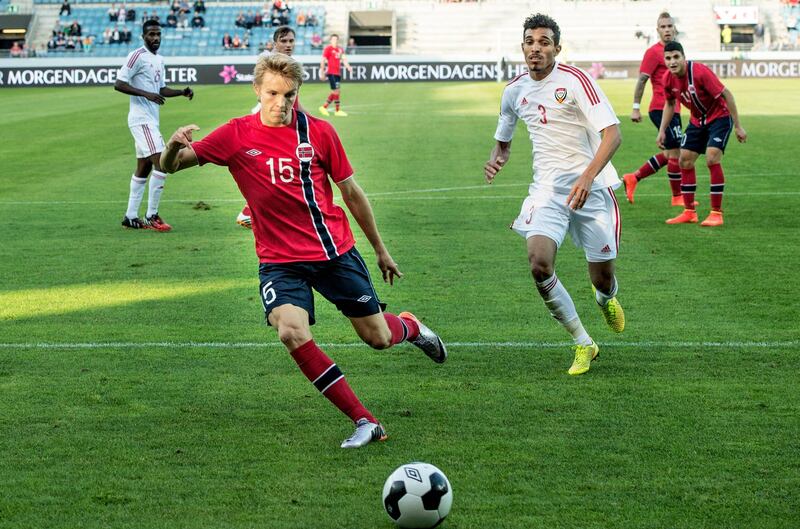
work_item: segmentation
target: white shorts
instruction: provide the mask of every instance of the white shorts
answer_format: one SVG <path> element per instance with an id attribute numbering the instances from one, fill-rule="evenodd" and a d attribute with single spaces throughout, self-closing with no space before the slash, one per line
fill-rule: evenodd
<path id="1" fill-rule="evenodd" d="M 519 215 L 510 228 L 526 238 L 536 235 L 543 235 L 553 240 L 560 247 L 567 232 L 577 247 L 583 248 L 588 262 L 604 262 L 616 258 L 619 248 L 621 228 L 621 221 L 618 204 L 612 187 L 591 191 L 583 207 L 576 211 L 569 208 L 565 202 L 569 193 L 540 188 L 534 190 L 524 201 Z"/>
<path id="2" fill-rule="evenodd" d="M 135 141 L 136 157 L 140 159 L 143 158 L 148 158 L 154 154 L 163 152 L 165 145 L 162 136 L 157 126 L 143 124 L 141 125 L 131 126 L 130 129 Z"/>

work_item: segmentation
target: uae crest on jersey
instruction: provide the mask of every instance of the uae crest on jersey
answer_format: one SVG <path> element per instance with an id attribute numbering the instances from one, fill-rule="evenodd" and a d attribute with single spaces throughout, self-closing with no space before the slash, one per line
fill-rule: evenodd
<path id="1" fill-rule="evenodd" d="M 302 162 L 309 162 L 313 159 L 314 153 L 314 149 L 309 143 L 303 142 L 298 145 L 296 149 L 296 158 Z"/>
<path id="2" fill-rule="evenodd" d="M 563 103 L 565 100 L 567 96 L 567 89 L 565 88 L 557 88 L 554 93 L 555 98 L 558 103 Z"/>

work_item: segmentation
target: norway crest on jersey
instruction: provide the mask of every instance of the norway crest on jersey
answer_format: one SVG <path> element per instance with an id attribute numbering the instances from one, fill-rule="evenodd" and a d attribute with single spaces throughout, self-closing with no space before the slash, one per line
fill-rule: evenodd
<path id="1" fill-rule="evenodd" d="M 302 162 L 311 162 L 315 153 L 313 147 L 309 143 L 303 142 L 298 145 L 296 149 L 296 158 Z"/>
<path id="2" fill-rule="evenodd" d="M 567 89 L 562 87 L 561 88 L 557 88 L 554 93 L 555 98 L 558 103 L 563 103 L 565 100 L 567 96 Z"/>

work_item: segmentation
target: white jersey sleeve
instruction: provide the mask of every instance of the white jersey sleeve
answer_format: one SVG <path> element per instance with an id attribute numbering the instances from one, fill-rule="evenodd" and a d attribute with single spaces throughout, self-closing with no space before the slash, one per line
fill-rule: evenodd
<path id="1" fill-rule="evenodd" d="M 515 89 L 510 85 L 504 89 L 501 101 L 501 108 L 495 135 L 495 140 L 503 142 L 511 142 L 518 118 L 517 110 L 514 108 L 515 102 Z"/>
<path id="2" fill-rule="evenodd" d="M 131 83 L 131 79 L 135 76 L 138 70 L 141 66 L 141 61 L 137 61 L 134 55 L 138 56 L 141 52 L 137 49 L 130 53 L 129 53 L 120 69 L 118 70 L 117 77 L 120 80 L 129 84 Z"/>
<path id="3" fill-rule="evenodd" d="M 585 117 L 588 123 L 593 127 L 597 133 L 608 127 L 620 123 L 609 101 L 596 82 L 590 75 L 585 75 L 574 80 L 575 84 L 578 85 L 574 91 L 576 104 Z"/>
<path id="4" fill-rule="evenodd" d="M 159 57 L 161 58 L 161 62 L 160 66 L 161 74 L 160 79 L 159 88 L 163 88 L 166 87 L 166 71 L 165 64 L 163 60 L 163 57 Z"/>

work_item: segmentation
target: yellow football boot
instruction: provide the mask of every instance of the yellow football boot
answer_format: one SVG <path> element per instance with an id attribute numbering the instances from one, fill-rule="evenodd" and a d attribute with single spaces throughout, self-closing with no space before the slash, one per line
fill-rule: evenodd
<path id="1" fill-rule="evenodd" d="M 575 357 L 573 363 L 568 371 L 568 375 L 579 375 L 589 371 L 591 362 L 599 356 L 599 346 L 593 342 L 589 345 L 579 345 L 575 346 Z"/>

